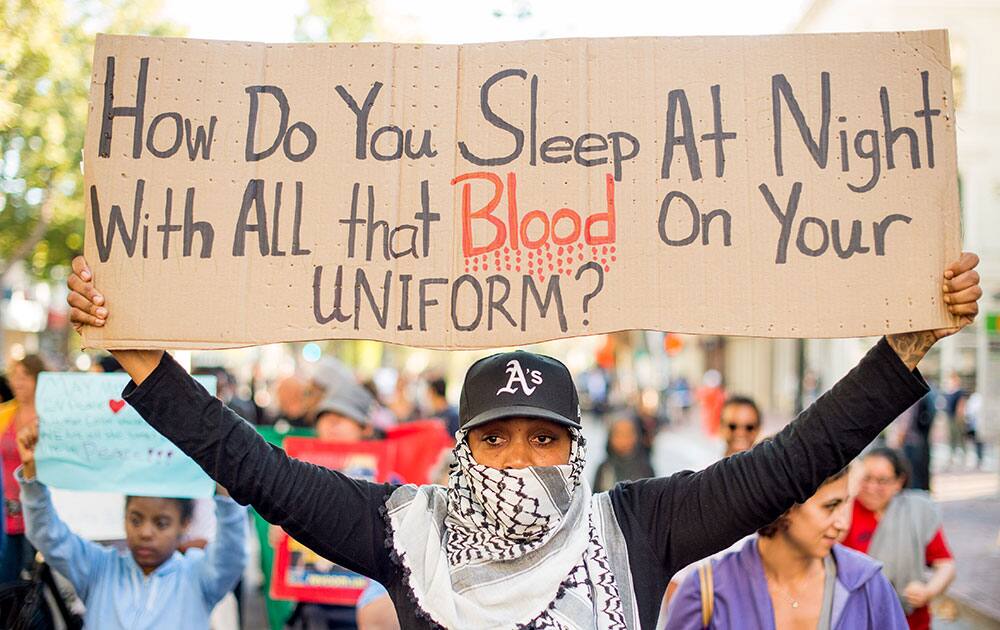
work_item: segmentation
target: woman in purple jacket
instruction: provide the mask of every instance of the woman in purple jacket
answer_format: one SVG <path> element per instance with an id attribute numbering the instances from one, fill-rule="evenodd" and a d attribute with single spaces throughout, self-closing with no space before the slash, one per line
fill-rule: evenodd
<path id="1" fill-rule="evenodd" d="M 685 580 L 670 605 L 666 629 L 794 628 L 826 630 L 869 629 L 907 630 L 906 620 L 891 585 L 881 572 L 879 563 L 836 542 L 849 526 L 848 478 L 846 469 L 827 480 L 809 500 L 795 506 L 744 544 L 742 549 L 702 565 Z"/>

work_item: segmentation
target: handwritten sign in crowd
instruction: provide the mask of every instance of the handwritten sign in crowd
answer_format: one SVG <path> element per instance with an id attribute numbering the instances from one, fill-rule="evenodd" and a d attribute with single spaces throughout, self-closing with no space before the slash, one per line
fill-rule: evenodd
<path id="1" fill-rule="evenodd" d="M 39 480 L 54 488 L 95 492 L 115 492 L 130 495 L 178 497 L 208 497 L 214 494 L 215 484 L 196 463 L 146 423 L 136 411 L 120 397 L 129 379 L 127 374 L 42 373 L 39 377 L 36 394 L 36 405 L 39 418 L 39 442 L 36 450 L 37 472 Z M 197 380 L 211 392 L 216 386 L 214 376 L 196 376 Z"/>
<path id="2" fill-rule="evenodd" d="M 939 298 L 942 269 L 958 254 L 960 239 L 952 90 L 946 31 L 698 38 L 580 39 L 455 46 L 375 44 L 265 44 L 109 36 L 97 39 L 85 157 L 88 229 L 85 252 L 113 312 L 106 329 L 87 331 L 87 344 L 107 347 L 220 347 L 325 338 L 368 338 L 419 346 L 484 347 L 627 329 L 782 337 L 860 336 L 943 326 L 951 321 Z"/>

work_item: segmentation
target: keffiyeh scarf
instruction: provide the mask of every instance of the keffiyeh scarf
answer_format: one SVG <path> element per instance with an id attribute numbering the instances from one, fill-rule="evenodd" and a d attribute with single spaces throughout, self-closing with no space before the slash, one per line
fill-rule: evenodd
<path id="1" fill-rule="evenodd" d="M 573 628 L 618 629 L 638 627 L 638 617 L 624 539 L 606 494 L 593 495 L 583 476 L 585 439 L 573 428 L 570 464 L 512 470 L 493 469 L 475 462 L 462 430 L 459 434 L 448 487 L 407 485 L 395 490 L 386 503 L 394 550 L 419 609 L 432 621 L 449 629 L 474 626 L 481 628 Z"/>

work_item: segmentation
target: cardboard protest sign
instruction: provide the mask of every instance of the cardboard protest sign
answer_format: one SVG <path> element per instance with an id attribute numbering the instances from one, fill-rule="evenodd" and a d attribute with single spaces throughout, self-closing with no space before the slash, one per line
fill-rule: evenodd
<path id="1" fill-rule="evenodd" d="M 215 484 L 196 463 L 146 423 L 136 411 L 121 398 L 121 392 L 130 380 L 127 374 L 42 373 L 39 377 L 36 394 L 36 405 L 39 418 L 39 441 L 36 451 L 37 477 L 47 485 L 62 489 L 120 493 L 131 495 L 172 497 L 208 497 L 214 494 Z M 197 380 L 211 392 L 216 388 L 215 376 L 196 376 Z"/>
<path id="2" fill-rule="evenodd" d="M 326 338 L 366 338 L 418 346 L 463 348 L 520 344 L 561 337 L 629 329 L 777 337 L 863 336 L 952 325 L 940 296 L 941 274 L 960 246 L 954 117 L 947 32 L 922 32 L 724 37 L 554 40 L 457 46 L 373 44 L 264 44 L 108 36 L 97 39 L 85 155 L 87 214 L 86 255 L 113 314 L 104 329 L 86 331 L 86 344 L 105 347 L 211 348 Z"/>

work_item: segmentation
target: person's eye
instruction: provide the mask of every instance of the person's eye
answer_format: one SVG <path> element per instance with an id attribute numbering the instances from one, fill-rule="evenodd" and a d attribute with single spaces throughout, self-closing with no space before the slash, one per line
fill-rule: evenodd
<path id="1" fill-rule="evenodd" d="M 165 519 L 160 519 L 156 521 L 155 522 L 157 528 L 162 530 L 167 528 L 170 524 L 169 520 Z"/>
<path id="2" fill-rule="evenodd" d="M 501 441 L 501 437 L 497 435 L 486 435 L 481 439 L 485 442 L 490 445 L 498 445 Z"/>
<path id="3" fill-rule="evenodd" d="M 554 436 L 545 434 L 540 435 L 536 436 L 536 440 L 543 446 L 551 444 L 557 440 Z"/>

